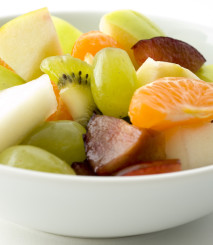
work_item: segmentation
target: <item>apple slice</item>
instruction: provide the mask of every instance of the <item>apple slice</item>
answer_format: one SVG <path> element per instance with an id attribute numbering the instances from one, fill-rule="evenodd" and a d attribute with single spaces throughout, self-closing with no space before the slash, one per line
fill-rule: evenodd
<path id="1" fill-rule="evenodd" d="M 150 58 L 146 58 L 148 59 L 140 66 L 136 73 L 137 74 L 137 78 L 141 86 L 142 86 L 149 83 L 154 81 L 160 78 L 167 77 L 183 77 L 188 78 L 199 79 L 194 73 L 187 69 L 177 64 L 169 62 L 160 61 L 156 61 Z"/>
<path id="2" fill-rule="evenodd" d="M 50 15 L 47 8 L 43 8 L 18 17 L 10 21 L 4 25 L 0 29 L 0 57 L 20 76 L 26 81 L 29 81 L 38 77 L 42 74 L 40 68 L 40 64 L 43 59 L 49 56 L 59 55 L 62 54 L 62 50 L 59 41 L 55 28 Z"/>
<path id="3" fill-rule="evenodd" d="M 144 175 L 157 174 L 174 172 L 182 170 L 181 169 L 181 164 L 179 160 L 175 159 L 171 159 L 169 160 L 165 160 L 149 162 L 140 163 L 132 166 L 130 166 L 119 171 L 115 174 L 113 175 L 118 176 L 129 176 Z"/>
<path id="4" fill-rule="evenodd" d="M 165 159 L 164 144 L 164 138 L 162 133 L 161 133 L 146 129 L 140 129 L 132 125 L 121 119 L 116 118 L 107 116 L 95 115 L 90 120 L 88 124 L 88 130 L 85 137 L 85 147 L 87 158 L 95 173 L 99 175 L 109 175 L 123 168 L 136 163 L 144 161 L 148 161 L 161 159 Z"/>
<path id="5" fill-rule="evenodd" d="M 201 167 L 213 164 L 213 123 L 202 123 L 189 125 L 185 125 L 177 127 L 175 127 L 165 131 L 165 146 L 167 158 L 171 159 L 176 158 L 180 159 L 183 169 L 189 169 Z"/>
<path id="6" fill-rule="evenodd" d="M 48 75 L 44 75 L 39 78 L 35 80 L 22 85 L 12 87 L 1 91 L 0 94 L 0 113 L 1 117 L 0 124 L 0 130 L 1 134 L 0 143 L 0 152 L 6 148 L 15 144 L 17 144 L 32 130 L 41 123 L 53 113 L 54 113 L 57 107 L 57 103 L 55 95 Z"/>
<path id="7" fill-rule="evenodd" d="M 173 38 L 167 37 L 156 37 L 149 39 L 145 40 L 141 40 L 132 47 L 134 54 L 136 60 L 140 67 L 144 62 L 149 57 L 157 61 L 163 61 L 175 63 L 192 71 L 195 72 L 203 65 L 206 60 L 199 51 L 187 43 Z"/>

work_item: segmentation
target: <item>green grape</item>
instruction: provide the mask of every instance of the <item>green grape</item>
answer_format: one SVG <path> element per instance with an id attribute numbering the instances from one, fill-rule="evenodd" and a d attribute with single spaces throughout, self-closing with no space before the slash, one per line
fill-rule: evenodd
<path id="1" fill-rule="evenodd" d="M 127 116 L 129 107 L 130 101 L 134 92 L 138 87 L 138 83 L 135 69 L 128 55 L 124 50 L 117 48 L 104 48 L 96 54 L 93 62 L 94 68 L 94 80 L 92 80 L 91 85 L 92 93 L 96 104 L 101 112 L 105 115 L 121 118 Z"/>
<path id="2" fill-rule="evenodd" d="M 33 145 L 39 147 L 48 151 L 70 164 L 73 162 L 79 162 L 84 161 L 86 157 L 84 147 L 83 136 L 86 132 L 85 128 L 75 121 L 64 120 L 62 121 L 56 121 L 46 122 L 31 133 L 21 144 L 28 145 Z"/>
<path id="3" fill-rule="evenodd" d="M 16 145 L 18 146 L 13 146 L 7 149 L 0 153 L 0 163 L 6 165 L 21 168 L 38 171 L 55 173 L 66 174 L 75 174 L 73 169 L 65 162 L 59 158 L 52 154 L 44 150 L 37 147 L 26 145 Z"/>
<path id="4" fill-rule="evenodd" d="M 13 72 L 6 68 L 0 65 L 0 90 L 1 90 L 14 86 L 24 84 L 25 81 L 19 76 Z"/>

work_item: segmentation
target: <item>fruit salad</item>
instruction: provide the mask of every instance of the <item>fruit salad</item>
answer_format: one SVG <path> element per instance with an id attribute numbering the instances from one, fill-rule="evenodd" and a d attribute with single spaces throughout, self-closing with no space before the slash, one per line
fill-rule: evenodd
<path id="1" fill-rule="evenodd" d="M 101 18 L 99 28 L 83 33 L 70 23 L 49 13 L 46 7 L 15 18 L 0 27 L 0 135 L 0 164 L 31 170 L 62 174 L 96 176 L 130 176 L 167 173 L 211 165 L 213 157 L 212 147 L 213 127 L 213 65 L 205 65 L 206 59 L 196 48 L 185 42 L 169 36 L 154 23 L 142 14 L 131 10 L 121 10 L 108 13 Z"/>

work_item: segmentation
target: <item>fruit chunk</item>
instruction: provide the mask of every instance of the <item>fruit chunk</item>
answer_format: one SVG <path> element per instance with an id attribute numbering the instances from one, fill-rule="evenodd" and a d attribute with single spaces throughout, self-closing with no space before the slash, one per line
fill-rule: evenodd
<path id="1" fill-rule="evenodd" d="M 49 57 L 42 61 L 41 66 L 41 70 L 49 75 L 51 80 L 55 82 L 58 86 L 60 90 L 60 95 L 63 101 L 66 105 L 73 119 L 74 120 L 85 126 L 89 120 L 93 113 L 96 108 L 91 91 L 90 84 L 93 79 L 93 71 L 91 66 L 85 62 L 71 56 L 72 55 L 66 54 L 68 55 Z"/>
<path id="2" fill-rule="evenodd" d="M 63 53 L 64 54 L 71 53 L 71 51 L 75 42 L 79 37 L 82 33 L 82 32 L 68 22 L 60 18 L 55 16 L 51 16 L 60 42 Z"/>
<path id="3" fill-rule="evenodd" d="M 97 115 L 92 117 L 88 124 L 88 130 L 85 137 L 85 147 L 87 158 L 95 173 L 99 175 L 108 175 L 130 165 L 135 164 L 139 162 L 146 161 L 161 159 L 165 159 L 164 148 L 164 138 L 162 134 L 157 132 L 145 129 L 139 129 L 129 124 L 123 120 L 112 117 Z"/>
<path id="4" fill-rule="evenodd" d="M 47 120 L 47 121 L 51 121 L 66 120 L 72 120 L 72 117 L 67 107 L 63 101 L 60 95 L 60 92 L 57 86 L 54 82 L 51 81 L 55 95 L 57 100 L 57 105 L 58 103 L 57 109 Z"/>
<path id="5" fill-rule="evenodd" d="M 54 122 L 46 122 L 42 125 L 34 130 L 31 134 L 27 136 L 21 144 L 27 145 L 31 145 L 36 146 L 48 151 L 70 164 L 73 162 L 77 162 L 84 161 L 86 157 L 84 147 L 83 136 L 86 132 L 85 128 L 76 122 L 65 120 Z"/>
<path id="6" fill-rule="evenodd" d="M 114 11 L 107 14 L 103 16 L 100 22 L 100 30 L 105 33 L 111 36 L 121 44 L 122 48 L 124 48 L 130 56 L 133 63 L 137 68 L 138 66 L 134 58 L 133 52 L 131 49 L 133 45 L 137 42 L 142 39 L 146 39 L 151 38 L 157 36 L 164 36 L 163 32 L 152 22 L 147 18 L 141 14 L 135 11 L 129 10 L 117 10 L 119 11 Z"/>
<path id="7" fill-rule="evenodd" d="M 81 35 L 76 41 L 73 47 L 71 54 L 73 57 L 78 58 L 82 60 L 85 60 L 85 56 L 89 53 L 94 56 L 95 56 L 96 53 L 102 49 L 108 47 L 116 47 L 120 48 L 120 46 L 116 40 L 115 40 L 110 36 L 103 33 L 99 31 L 91 31 Z"/>
<path id="8" fill-rule="evenodd" d="M 57 107 L 57 103 L 49 77 L 46 75 L 44 75 L 39 78 L 35 80 L 22 85 L 17 86 L 6 89 L 1 91 L 0 96 L 0 116 L 1 114 L 0 127 L 1 136 L 0 145 L 0 152 L 6 148 L 15 144 L 18 144 L 27 134 L 41 123 L 47 118 L 55 111 Z"/>
<path id="9" fill-rule="evenodd" d="M 26 81 L 29 81 L 38 77 L 42 74 L 40 68 L 40 64 L 42 60 L 46 57 L 61 54 L 62 52 L 55 28 L 50 15 L 46 7 L 18 17 L 10 21 L 0 28 L 0 57 L 20 76 Z"/>
<path id="10" fill-rule="evenodd" d="M 116 48 L 104 48 L 96 54 L 93 62 L 94 72 L 94 79 L 91 84 L 92 93 L 96 104 L 100 111 L 104 114 L 110 116 L 119 117 L 123 117 L 127 116 L 129 104 L 134 91 L 138 88 L 138 84 L 135 70 L 128 55 L 124 50 Z"/>
<path id="11" fill-rule="evenodd" d="M 75 162 L 71 164 L 73 165 L 71 165 L 77 175 L 96 176 L 96 175 L 93 170 L 89 163 L 87 162 L 89 161 L 86 161 L 82 162 Z"/>
<path id="12" fill-rule="evenodd" d="M 129 112 L 130 119 L 133 124 L 141 128 L 150 128 L 158 130 L 162 130 L 176 125 L 194 123 L 196 122 L 209 121 L 213 118 L 213 86 L 205 82 L 204 81 L 186 78 L 169 77 L 159 79 L 138 89 L 134 94 L 130 105 Z"/>
<path id="13" fill-rule="evenodd" d="M 24 83 L 24 80 L 19 76 L 10 70 L 0 65 L 0 90 L 2 90 L 13 86 L 20 85 Z"/>
<path id="14" fill-rule="evenodd" d="M 199 51 L 190 45 L 182 41 L 173 38 L 167 37 L 153 37 L 155 38 L 145 40 L 141 40 L 135 44 L 132 48 L 133 49 L 135 58 L 139 66 L 143 64 L 148 57 L 150 57 L 157 61 L 163 61 L 175 63 L 192 71 L 195 72 L 203 65 L 206 60 Z"/>
<path id="15" fill-rule="evenodd" d="M 8 69 L 9 70 L 14 72 L 12 68 L 5 62 L 0 58 L 0 66 L 2 66 Z"/>
<path id="16" fill-rule="evenodd" d="M 39 171 L 64 174 L 75 174 L 71 167 L 65 162 L 61 160 L 61 159 L 50 153 L 44 150 L 37 147 L 31 146 L 17 145 L 19 146 L 13 146 L 7 149 L 0 153 L 0 163 L 6 165 L 14 167 L 22 168 L 26 169 Z"/>
<path id="17" fill-rule="evenodd" d="M 115 175 L 118 176 L 129 176 L 144 175 L 157 174 L 174 172 L 179 171 L 181 170 L 181 166 L 180 161 L 176 159 L 171 159 L 173 160 L 165 160 L 149 162 L 140 163 L 132 166 L 130 166 L 117 172 Z"/>
<path id="18" fill-rule="evenodd" d="M 156 61 L 150 58 L 148 58 L 141 66 L 136 72 L 138 81 L 139 81 L 141 86 L 142 86 L 149 83 L 154 81 L 160 78 L 167 77 L 183 77 L 188 78 L 199 79 L 196 75 L 189 70 L 180 66 L 180 65 L 168 62 L 158 61 Z"/>
<path id="19" fill-rule="evenodd" d="M 207 82 L 213 82 L 213 64 L 209 65 L 205 65 L 200 68 L 196 73 L 197 76 L 201 79 Z"/>
<path id="20" fill-rule="evenodd" d="M 189 169 L 201 167 L 213 164 L 213 124 L 209 122 L 207 123 L 201 123 L 189 125 L 183 125 L 171 128 L 165 131 L 165 146 L 167 158 L 176 158 L 180 159 L 183 169 Z"/>

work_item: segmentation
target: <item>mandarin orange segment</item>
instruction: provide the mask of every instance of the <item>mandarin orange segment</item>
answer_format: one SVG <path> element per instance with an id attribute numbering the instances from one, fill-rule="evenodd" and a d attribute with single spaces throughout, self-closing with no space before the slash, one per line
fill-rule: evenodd
<path id="1" fill-rule="evenodd" d="M 144 86 L 143 86 L 136 90 L 132 98 L 129 109 L 129 114 L 131 122 L 136 126 L 143 128 L 151 128 L 157 130 L 163 130 L 172 126 L 197 122 L 208 121 L 213 120 L 213 86 L 210 84 L 200 80 L 186 78 L 170 77 L 164 77 Z"/>
<path id="2" fill-rule="evenodd" d="M 0 65 L 14 72 L 14 70 L 4 61 L 0 58 Z"/>
<path id="3" fill-rule="evenodd" d="M 60 96 L 58 87 L 57 86 L 54 82 L 51 81 L 56 98 L 58 104 L 56 112 L 51 115 L 47 120 L 47 121 L 51 121 L 66 120 L 72 120 L 72 116 L 70 114 L 68 109 L 64 103 L 63 102 L 63 101 Z"/>
<path id="4" fill-rule="evenodd" d="M 84 60 L 85 57 L 87 53 L 89 53 L 94 56 L 95 56 L 96 53 L 102 49 L 107 47 L 111 47 L 120 48 L 120 46 L 117 41 L 110 36 L 99 31 L 91 31 L 81 35 L 76 41 L 73 47 L 71 54 L 73 57 L 78 58 L 82 60 Z"/>

